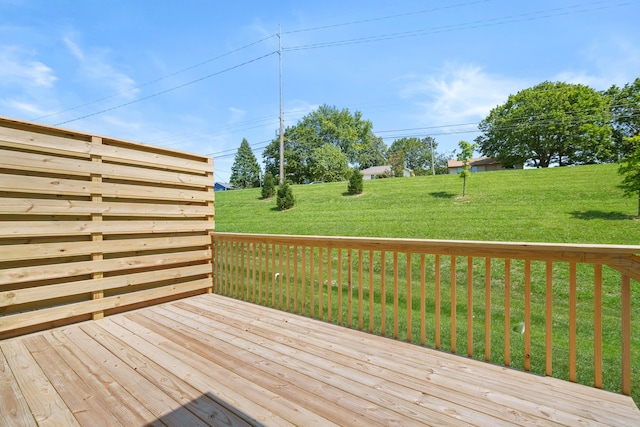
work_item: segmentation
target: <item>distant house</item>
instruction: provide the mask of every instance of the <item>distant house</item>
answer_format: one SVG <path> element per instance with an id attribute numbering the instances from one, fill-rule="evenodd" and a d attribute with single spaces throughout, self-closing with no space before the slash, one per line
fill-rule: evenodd
<path id="1" fill-rule="evenodd" d="M 468 161 L 471 167 L 471 172 L 477 172 L 492 171 L 508 169 L 523 169 L 523 164 L 519 164 L 511 168 L 505 168 L 497 159 L 486 157 L 479 158 L 473 158 Z M 448 174 L 457 174 L 462 170 L 463 162 L 458 160 L 447 160 Z"/>
<path id="2" fill-rule="evenodd" d="M 390 177 L 393 176 L 392 166 L 388 165 L 382 166 L 376 166 L 367 168 L 360 171 L 363 176 L 363 180 L 370 180 L 375 178 L 380 175 L 386 175 Z M 403 168 L 403 177 L 410 177 L 412 172 L 409 168 Z"/>
<path id="3" fill-rule="evenodd" d="M 232 190 L 236 188 L 231 184 L 229 183 L 221 183 L 218 182 L 214 183 L 214 191 L 223 191 Z"/>

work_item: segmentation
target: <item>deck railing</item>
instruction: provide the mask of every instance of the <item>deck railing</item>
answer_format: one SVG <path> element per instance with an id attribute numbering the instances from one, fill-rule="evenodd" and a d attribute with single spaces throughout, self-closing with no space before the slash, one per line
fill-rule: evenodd
<path id="1" fill-rule="evenodd" d="M 636 286 L 640 279 L 640 246 L 586 245 L 449 241 L 213 233 L 214 292 L 271 307 L 350 327 L 548 376 L 553 376 L 626 394 L 632 394 L 632 382 L 640 381 L 640 368 L 637 361 L 640 356 L 640 289 Z"/>

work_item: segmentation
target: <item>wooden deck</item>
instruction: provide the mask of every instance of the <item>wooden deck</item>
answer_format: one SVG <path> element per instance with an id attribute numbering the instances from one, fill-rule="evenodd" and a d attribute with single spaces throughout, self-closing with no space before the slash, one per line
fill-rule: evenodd
<path id="1" fill-rule="evenodd" d="M 208 294 L 0 342 L 0 426 L 64 425 L 81 426 L 299 425 L 304 426 L 443 425 L 640 425 L 640 412 L 629 397 L 546 377 L 541 377 L 391 340 L 219 296 Z"/>

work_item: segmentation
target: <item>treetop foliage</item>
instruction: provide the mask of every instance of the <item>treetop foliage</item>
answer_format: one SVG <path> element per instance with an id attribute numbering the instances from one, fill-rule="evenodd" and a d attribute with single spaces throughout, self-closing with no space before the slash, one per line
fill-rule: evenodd
<path id="1" fill-rule="evenodd" d="M 404 137 L 394 141 L 387 151 L 387 155 L 388 159 L 394 159 L 401 162 L 400 168 L 405 167 L 412 170 L 416 176 L 426 175 L 431 173 L 432 149 L 435 151 L 437 144 L 432 137 L 419 138 L 415 137 Z"/>
<path id="2" fill-rule="evenodd" d="M 324 146 L 333 146 L 343 153 L 348 163 L 362 167 L 372 166 L 384 161 L 384 153 L 386 149 L 382 140 L 373 134 L 371 121 L 363 119 L 360 112 L 351 113 L 348 109 L 339 110 L 335 107 L 322 105 L 318 109 L 306 115 L 294 126 L 287 127 L 284 134 L 285 173 L 288 178 L 297 183 L 314 180 L 314 175 L 328 166 L 326 161 L 324 165 L 318 165 L 317 149 L 321 149 L 329 153 L 329 149 Z M 279 139 L 275 139 L 265 150 L 263 154 L 266 170 L 271 172 L 276 177 L 279 173 Z M 332 160 L 338 162 L 330 168 L 343 170 L 343 157 L 335 155 L 336 150 L 331 150 Z M 334 179 L 343 179 L 347 176 L 338 174 Z"/>
<path id="3" fill-rule="evenodd" d="M 292 208 L 295 204 L 295 199 L 291 188 L 289 184 L 285 181 L 277 190 L 277 209 L 283 211 L 281 210 L 286 210 Z"/>
<path id="4" fill-rule="evenodd" d="M 263 199 L 266 199 L 271 197 L 275 194 L 275 190 L 274 177 L 270 172 L 267 172 L 264 177 L 263 184 L 261 191 L 261 195 Z"/>
<path id="5" fill-rule="evenodd" d="M 638 210 L 637 214 L 640 218 L 640 134 L 630 138 L 627 138 L 627 142 L 631 148 L 630 152 L 621 160 L 618 172 L 623 176 L 621 187 L 627 196 L 638 196 Z"/>
<path id="6" fill-rule="evenodd" d="M 230 179 L 231 184 L 239 188 L 247 188 L 260 186 L 260 167 L 251 149 L 247 140 L 243 138 L 243 139 L 236 155 L 231 170 L 232 171 Z"/>
<path id="7" fill-rule="evenodd" d="M 608 97 L 585 85 L 556 82 L 544 82 L 531 88 L 525 89 L 509 97 L 505 103 L 493 109 L 488 116 L 478 126 L 483 134 L 476 139 L 480 150 L 484 155 L 497 158 L 503 165 L 508 166 L 529 162 L 535 167 L 547 167 L 554 162 L 560 165 L 594 163 L 611 161 L 614 155 L 611 149 L 611 124 Z"/>
<path id="8" fill-rule="evenodd" d="M 462 179 L 463 177 L 463 198 L 466 194 L 466 181 L 471 173 L 469 160 L 473 157 L 473 153 L 476 148 L 476 144 L 471 144 L 466 141 L 462 140 L 458 143 L 460 151 L 457 156 L 457 159 L 463 163 L 463 166 L 459 174 Z"/>
<path id="9" fill-rule="evenodd" d="M 630 138 L 640 134 L 640 78 L 636 78 L 633 83 L 627 83 L 624 87 L 620 88 L 614 85 L 604 93 L 609 97 L 611 105 L 612 122 L 613 130 L 613 150 L 621 156 L 632 152 L 634 148 Z"/>
<path id="10" fill-rule="evenodd" d="M 348 187 L 348 194 L 352 195 L 361 194 L 363 191 L 363 178 L 362 174 L 359 169 L 354 168 L 351 173 L 349 180 Z"/>

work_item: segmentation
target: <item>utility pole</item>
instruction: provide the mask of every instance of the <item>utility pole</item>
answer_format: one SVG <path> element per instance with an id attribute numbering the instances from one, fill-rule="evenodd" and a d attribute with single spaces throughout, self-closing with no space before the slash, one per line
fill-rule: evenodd
<path id="1" fill-rule="evenodd" d="M 280 128 L 279 132 L 280 142 L 280 158 L 279 181 L 280 185 L 284 185 L 284 132 L 283 109 L 282 84 L 282 53 L 281 32 L 281 28 L 279 24 L 278 40 L 279 42 L 278 54 L 279 58 L 279 115 Z"/>
<path id="2" fill-rule="evenodd" d="M 430 144 L 431 158 L 431 167 L 432 175 L 435 175 L 435 167 L 434 154 L 433 139 L 429 137 Z"/>

